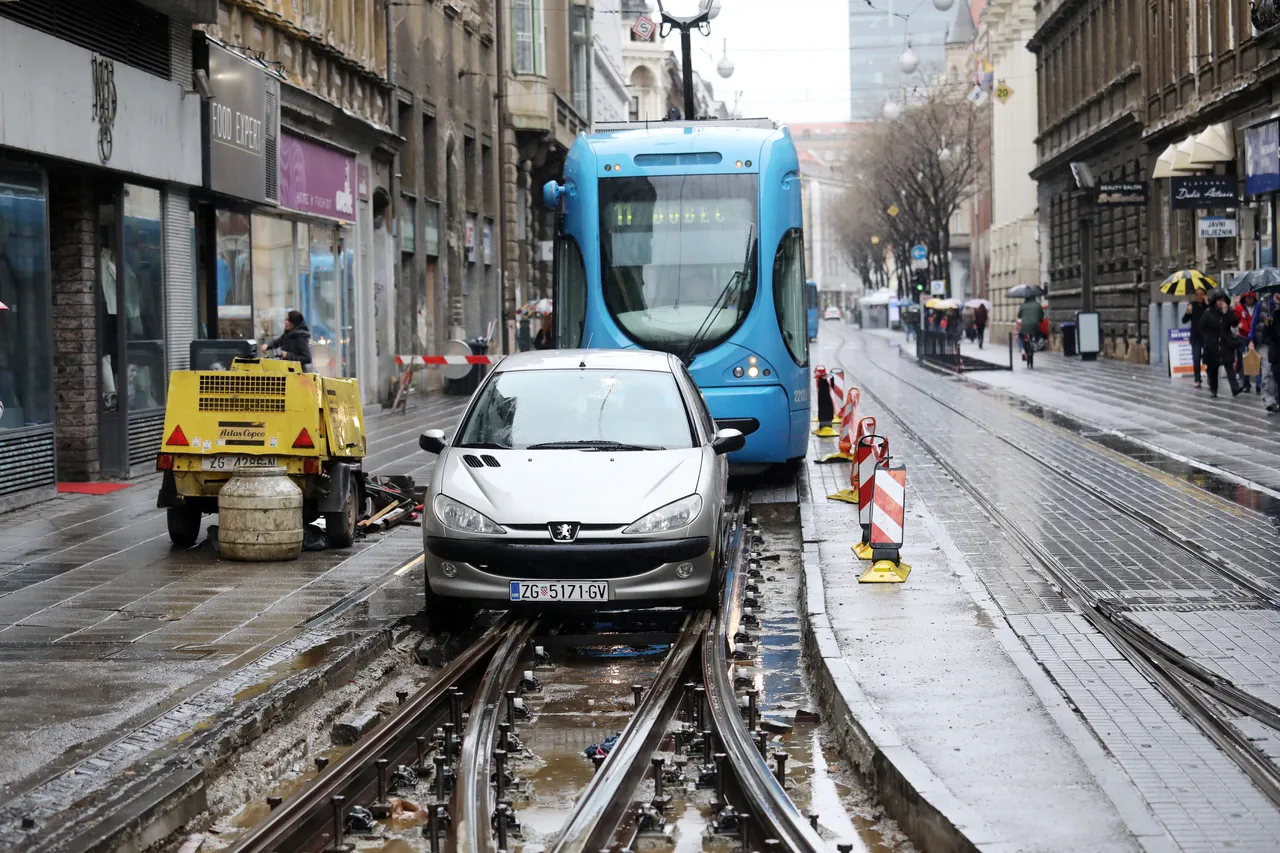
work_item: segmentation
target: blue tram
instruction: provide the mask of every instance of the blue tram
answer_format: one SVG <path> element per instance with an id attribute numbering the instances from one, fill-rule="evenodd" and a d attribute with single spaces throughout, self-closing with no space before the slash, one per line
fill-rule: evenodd
<path id="1" fill-rule="evenodd" d="M 729 457 L 736 466 L 760 467 L 805 457 L 809 430 L 809 341 L 799 165 L 790 132 L 765 121 L 613 124 L 592 135 L 580 135 L 568 154 L 562 183 L 550 182 L 544 187 L 544 202 L 561 212 L 555 259 L 557 343 L 558 347 L 643 348 L 668 351 L 683 358 L 719 424 L 748 433 L 745 448 Z"/>

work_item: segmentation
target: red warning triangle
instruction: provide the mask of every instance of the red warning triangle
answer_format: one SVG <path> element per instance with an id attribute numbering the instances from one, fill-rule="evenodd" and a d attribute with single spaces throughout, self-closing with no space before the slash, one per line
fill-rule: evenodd
<path id="1" fill-rule="evenodd" d="M 189 442 L 179 424 L 171 434 L 165 443 L 166 445 L 181 446 L 187 446 Z"/>

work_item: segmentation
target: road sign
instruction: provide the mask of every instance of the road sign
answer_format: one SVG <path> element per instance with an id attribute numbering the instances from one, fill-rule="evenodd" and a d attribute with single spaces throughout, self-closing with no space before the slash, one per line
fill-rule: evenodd
<path id="1" fill-rule="evenodd" d="M 921 244 L 917 244 L 912 247 L 911 252 L 912 260 L 919 261 L 927 260 L 928 252 L 927 247 Z"/>
<path id="2" fill-rule="evenodd" d="M 988 98 L 988 93 L 979 86 L 974 86 L 966 98 L 976 107 L 980 107 L 985 104 Z"/>
<path id="3" fill-rule="evenodd" d="M 887 213 L 892 217 L 898 216 L 901 211 L 899 207 L 895 203 L 887 208 Z"/>
<path id="4" fill-rule="evenodd" d="M 639 41 L 648 41 L 652 40 L 656 27 L 652 20 L 644 16 L 640 16 L 636 21 L 631 30 Z"/>
<path id="5" fill-rule="evenodd" d="M 941 295 L 945 294 L 945 280 L 931 280 L 931 295 Z"/>
<path id="6" fill-rule="evenodd" d="M 871 238 L 871 243 L 874 245 L 878 245 L 880 241 L 879 235 L 873 235 Z"/>
<path id="7" fill-rule="evenodd" d="M 994 90 L 994 95 L 1002 104 L 1006 103 L 1013 93 L 1013 91 L 1004 80 L 1001 80 Z"/>

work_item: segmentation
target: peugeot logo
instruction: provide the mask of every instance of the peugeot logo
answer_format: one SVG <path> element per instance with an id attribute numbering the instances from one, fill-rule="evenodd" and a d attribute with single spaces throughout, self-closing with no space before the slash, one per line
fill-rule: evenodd
<path id="1" fill-rule="evenodd" d="M 553 540 L 557 542 L 574 542 L 580 529 L 580 524 L 576 522 L 553 522 L 548 525 L 549 531 Z"/>

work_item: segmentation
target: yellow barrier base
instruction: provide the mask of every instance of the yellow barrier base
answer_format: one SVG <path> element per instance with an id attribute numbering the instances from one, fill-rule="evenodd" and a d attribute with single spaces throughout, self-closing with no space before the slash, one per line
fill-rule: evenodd
<path id="1" fill-rule="evenodd" d="M 905 582 L 911 570 L 910 566 L 904 562 L 894 563 L 888 560 L 880 560 L 875 563 L 859 577 L 859 583 L 901 583 Z"/>
<path id="2" fill-rule="evenodd" d="M 869 544 L 860 542 L 852 547 L 852 549 L 858 558 L 864 560 L 871 560 L 873 555 L 873 549 Z"/>
<path id="3" fill-rule="evenodd" d="M 812 434 L 819 437 L 837 437 L 839 433 L 827 425 L 822 425 L 818 429 L 814 430 Z"/>
<path id="4" fill-rule="evenodd" d="M 854 505 L 858 505 L 858 493 L 851 489 L 846 489 L 834 494 L 828 495 L 828 499 L 846 502 Z"/>
<path id="5" fill-rule="evenodd" d="M 838 453 L 830 454 L 815 461 L 819 464 L 848 461 L 849 462 L 854 461 L 854 457 L 848 454 L 837 452 Z"/>

